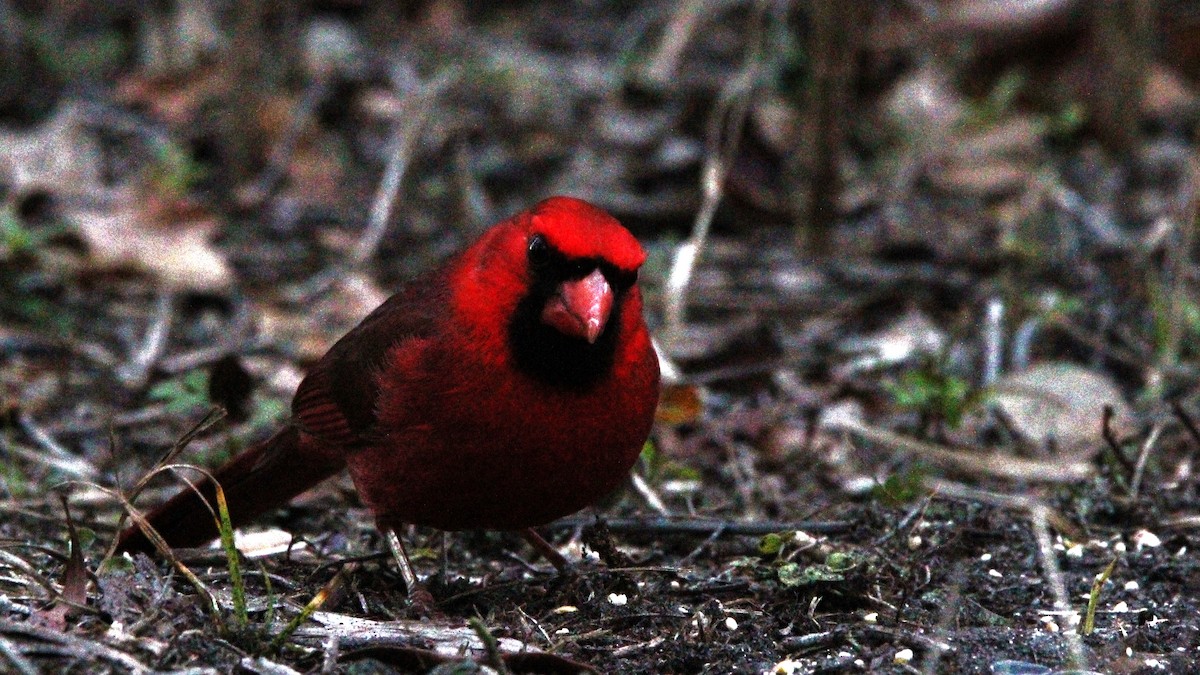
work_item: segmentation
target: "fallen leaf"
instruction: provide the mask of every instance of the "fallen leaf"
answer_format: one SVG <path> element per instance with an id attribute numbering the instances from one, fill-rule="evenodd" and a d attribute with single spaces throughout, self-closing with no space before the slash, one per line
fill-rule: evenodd
<path id="1" fill-rule="evenodd" d="M 869 336 L 850 337 L 839 342 L 839 351 L 855 355 L 855 359 L 839 370 L 845 374 L 895 365 L 918 356 L 936 354 L 944 348 L 948 339 L 944 331 L 920 311 L 910 311 L 885 328 Z"/>
<path id="2" fill-rule="evenodd" d="M 231 280 L 231 271 L 223 254 L 212 245 L 211 240 L 220 223 L 216 218 L 190 206 L 185 201 L 163 199 L 142 188 L 130 186 L 113 191 L 110 208 L 105 209 L 87 208 L 75 209 L 67 214 L 88 246 L 88 264 L 99 269 L 130 267 L 152 274 L 168 287 L 183 290 L 215 291 L 227 287 Z"/>
<path id="3" fill-rule="evenodd" d="M 1104 408 L 1111 405 L 1114 410 L 1113 424 L 1115 429 L 1129 426 L 1131 419 L 1130 410 L 1120 390 L 1109 377 L 1078 365 L 1064 362 L 1048 362 L 1035 365 L 1023 371 L 1006 375 L 995 386 L 991 400 L 1015 431 L 1028 440 L 1041 444 L 1053 439 L 1061 448 L 1098 449 Z"/>
<path id="4" fill-rule="evenodd" d="M 11 194 L 19 195 L 41 190 L 56 195 L 64 192 L 77 193 L 100 187 L 101 181 L 101 156 L 95 138 L 83 129 L 83 113 L 78 106 L 69 103 L 60 106 L 48 120 L 32 130 L 11 132 L 0 130 L 0 179 L 9 185 Z"/>

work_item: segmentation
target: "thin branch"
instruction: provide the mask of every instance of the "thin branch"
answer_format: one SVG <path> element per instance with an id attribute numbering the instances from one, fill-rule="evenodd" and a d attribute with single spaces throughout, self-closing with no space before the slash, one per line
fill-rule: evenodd
<path id="1" fill-rule="evenodd" d="M 677 248 L 666 282 L 664 317 L 666 336 L 678 336 L 684 324 L 687 290 L 695 269 L 705 247 L 713 219 L 723 194 L 726 175 L 735 157 L 750 105 L 751 94 L 762 64 L 762 39 L 764 16 L 768 3 L 759 2 L 754 14 L 750 43 L 742 68 L 722 89 L 715 112 L 709 120 L 706 155 L 701 174 L 702 203 L 694 222 L 691 237 Z"/>
<path id="2" fill-rule="evenodd" d="M 271 149 L 266 165 L 257 178 L 239 191 L 237 200 L 240 206 L 247 208 L 258 206 L 266 202 L 287 176 L 288 170 L 300 138 L 305 128 L 313 118 L 319 104 L 327 98 L 331 90 L 329 77 L 318 77 L 309 82 L 290 116 L 287 129 Z"/>
<path id="3" fill-rule="evenodd" d="M 1186 412 L 1177 400 L 1174 400 L 1169 403 L 1175 415 L 1183 425 L 1191 438 L 1197 449 L 1200 449 L 1200 428 L 1198 428 L 1194 421 Z"/>
<path id="4" fill-rule="evenodd" d="M 647 79 L 652 83 L 660 86 L 668 84 L 675 75 L 680 59 L 705 15 L 711 18 L 713 0 L 686 0 L 678 5 L 668 24 L 664 27 L 658 47 L 651 56 L 644 72 Z"/>
<path id="5" fill-rule="evenodd" d="M 448 87 L 458 79 L 460 71 L 456 68 L 449 68 L 439 73 L 435 78 L 406 97 L 388 145 L 388 163 L 370 211 L 367 228 L 350 257 L 353 265 L 360 265 L 373 255 L 386 232 L 402 182 L 415 150 L 420 133 L 437 97 Z"/>
<path id="6" fill-rule="evenodd" d="M 156 296 L 153 317 L 142 343 L 132 355 L 129 362 L 118 368 L 117 375 L 124 385 L 131 389 L 139 389 L 145 385 L 153 368 L 165 351 L 167 341 L 173 316 L 173 292 L 164 288 L 159 290 Z"/>
<path id="7" fill-rule="evenodd" d="M 1131 498 L 1136 500 L 1139 494 L 1146 464 L 1151 450 L 1155 447 L 1163 429 L 1162 424 L 1155 424 L 1140 448 L 1130 482 L 1129 490 Z"/>
<path id="8" fill-rule="evenodd" d="M 1064 578 L 1058 564 L 1049 530 L 1048 522 L 1050 511 L 1045 505 L 1037 504 L 1031 511 L 1031 520 L 1044 575 L 1051 590 L 1054 600 L 1055 609 L 1067 610 L 1071 608 Z M 1081 638 L 1076 630 L 1063 631 L 1069 647 L 1074 668 L 1088 670 L 1087 661 Z"/>
<path id="9" fill-rule="evenodd" d="M 621 518 L 604 519 L 611 532 L 663 535 L 709 535 L 714 532 L 738 536 L 761 536 L 773 533 L 799 530 L 816 534 L 834 534 L 848 532 L 854 525 L 847 521 L 739 521 L 710 518 L 676 519 L 661 517 Z M 552 530 L 564 530 L 589 525 L 594 522 L 594 518 L 577 516 L 552 522 L 545 527 Z"/>
<path id="10" fill-rule="evenodd" d="M 1102 426 L 1102 437 L 1110 449 L 1115 458 L 1122 466 L 1125 471 L 1126 476 L 1131 476 L 1134 470 L 1134 466 L 1124 454 L 1112 428 L 1112 421 L 1115 414 L 1113 406 L 1106 404 L 1103 409 Z"/>
<path id="11" fill-rule="evenodd" d="M 961 451 L 925 442 L 861 423 L 842 422 L 835 427 L 897 451 L 915 455 L 933 464 L 974 474 L 1036 482 L 1071 483 L 1086 480 L 1094 474 L 1094 467 L 1088 462 L 1043 461 L 1019 457 L 1010 454 L 992 453 L 980 449 Z"/>
<path id="12" fill-rule="evenodd" d="M 33 462 L 44 465 L 73 477 L 85 480 L 94 480 L 99 474 L 97 467 L 87 460 L 72 453 L 49 433 L 26 414 L 18 410 L 16 416 L 18 425 L 37 445 L 44 452 L 35 452 L 18 445 L 8 443 L 0 436 L 0 442 L 6 450 Z"/>

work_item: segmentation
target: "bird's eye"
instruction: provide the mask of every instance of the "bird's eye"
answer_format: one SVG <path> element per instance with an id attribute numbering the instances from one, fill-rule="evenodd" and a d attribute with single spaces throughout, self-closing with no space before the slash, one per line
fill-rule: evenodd
<path id="1" fill-rule="evenodd" d="M 544 237 L 540 234 L 536 234 L 531 237 L 528 243 L 528 259 L 532 267 L 538 267 L 542 266 L 549 262 L 550 254 L 550 248 Z"/>

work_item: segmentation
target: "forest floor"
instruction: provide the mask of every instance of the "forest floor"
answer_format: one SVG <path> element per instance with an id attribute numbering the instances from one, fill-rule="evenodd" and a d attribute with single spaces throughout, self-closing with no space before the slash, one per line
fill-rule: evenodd
<path id="1" fill-rule="evenodd" d="M 1123 131 L 1089 79 L 1108 18 L 988 23 L 908 23 L 915 3 L 879 3 L 835 135 L 813 111 L 821 56 L 802 3 L 502 3 L 484 10 L 456 0 L 432 0 L 398 11 L 363 3 L 180 3 L 178 8 L 87 2 L 11 3 L 0 88 L 0 672 L 693 673 L 1200 673 L 1200 349 L 1200 269 L 1195 265 L 1198 167 L 1192 135 L 1198 107 L 1187 66 L 1149 57 L 1144 103 Z M 512 532 L 402 532 L 434 605 L 414 605 L 347 476 L 328 481 L 242 531 L 237 565 L 218 548 L 176 551 L 176 561 L 110 554 L 126 499 L 143 512 L 199 474 L 155 469 L 162 459 L 210 468 L 284 424 L 294 388 L 321 353 L 407 279 L 452 253 L 492 223 L 554 193 L 582 196 L 611 211 L 643 241 L 651 256 L 642 274 L 650 324 L 668 372 L 656 425 L 628 486 L 593 509 L 542 529 L 576 566 L 559 575 Z M 690 276 L 677 261 L 699 251 Z"/>

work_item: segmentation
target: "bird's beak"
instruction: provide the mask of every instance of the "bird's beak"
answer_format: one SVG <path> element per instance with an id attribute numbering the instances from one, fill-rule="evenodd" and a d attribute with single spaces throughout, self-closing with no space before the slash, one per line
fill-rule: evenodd
<path id="1" fill-rule="evenodd" d="M 611 286 L 598 268 L 584 278 L 565 281 L 559 285 L 556 293 L 547 301 L 541 316 L 543 322 L 567 335 L 586 339 L 589 344 L 595 343 L 607 324 L 614 300 L 614 296 Z"/>

